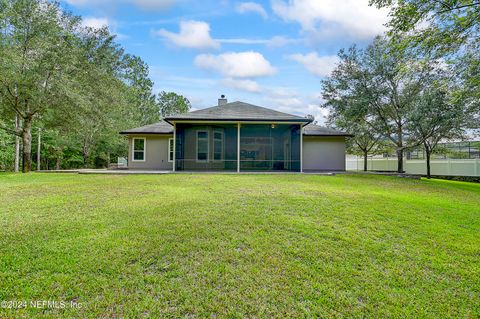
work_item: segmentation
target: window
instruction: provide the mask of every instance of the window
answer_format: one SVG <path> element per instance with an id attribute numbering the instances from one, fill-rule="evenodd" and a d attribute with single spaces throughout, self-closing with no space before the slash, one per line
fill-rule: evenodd
<path id="1" fill-rule="evenodd" d="M 209 145 L 209 132 L 207 131 L 197 131 L 197 161 L 208 161 Z"/>
<path id="2" fill-rule="evenodd" d="M 219 161 L 223 160 L 224 154 L 224 142 L 223 144 L 224 137 L 224 133 L 221 131 L 215 130 L 214 133 L 214 138 L 213 143 L 214 141 L 213 152 L 213 158 L 215 161 Z"/>
<path id="3" fill-rule="evenodd" d="M 174 158 L 174 139 L 172 138 L 169 139 L 168 150 L 168 162 L 173 162 Z"/>
<path id="4" fill-rule="evenodd" d="M 146 138 L 133 138 L 133 144 L 132 161 L 145 161 Z"/>

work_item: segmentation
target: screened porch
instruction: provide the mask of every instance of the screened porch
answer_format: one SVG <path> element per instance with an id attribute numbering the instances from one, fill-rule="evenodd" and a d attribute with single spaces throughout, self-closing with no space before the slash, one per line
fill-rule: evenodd
<path id="1" fill-rule="evenodd" d="M 301 128 L 299 124 L 247 124 L 241 123 L 221 124 L 175 123 L 175 170 L 183 171 L 300 171 Z"/>

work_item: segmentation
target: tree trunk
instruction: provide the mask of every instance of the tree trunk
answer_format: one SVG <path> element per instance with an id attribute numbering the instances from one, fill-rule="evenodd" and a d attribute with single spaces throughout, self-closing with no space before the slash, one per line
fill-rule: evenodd
<path id="1" fill-rule="evenodd" d="M 83 154 L 83 168 L 88 168 L 88 160 L 89 156 L 87 152 L 84 151 Z"/>
<path id="2" fill-rule="evenodd" d="M 89 148 L 85 146 L 83 149 L 83 166 L 84 168 L 88 168 L 89 154 L 90 156 L 89 152 L 90 154 Z"/>
<path id="3" fill-rule="evenodd" d="M 15 151 L 14 170 L 15 172 L 19 172 L 20 154 L 20 137 L 17 135 L 15 135 Z M 19 132 L 18 131 L 20 126 L 20 122 L 18 114 L 16 114 L 15 121 L 15 131 Z"/>
<path id="4" fill-rule="evenodd" d="M 430 179 L 431 177 L 431 168 L 430 164 L 431 150 L 427 147 L 425 147 L 426 158 L 427 174 L 427 179 Z"/>
<path id="5" fill-rule="evenodd" d="M 397 131 L 398 142 L 397 145 L 397 162 L 398 160 L 397 168 L 397 172 L 400 173 L 404 173 L 403 160 L 404 151 L 403 146 L 403 126 L 401 125 L 399 125 Z"/>
<path id="6" fill-rule="evenodd" d="M 37 165 L 36 169 L 37 171 L 41 170 L 41 130 L 39 127 L 38 132 L 37 150 Z"/>
<path id="7" fill-rule="evenodd" d="M 60 147 L 60 149 L 57 149 L 56 152 L 56 157 L 55 168 L 56 170 L 60 170 L 61 168 L 61 164 L 63 159 L 63 155 L 64 147 Z"/>
<path id="8" fill-rule="evenodd" d="M 27 173 L 31 171 L 31 164 L 32 160 L 31 156 L 32 156 L 31 152 L 32 142 L 32 125 L 33 119 L 31 116 L 29 117 L 24 118 L 23 125 L 22 133 L 23 151 L 23 173 Z"/>
<path id="9" fill-rule="evenodd" d="M 61 164 L 61 156 L 57 156 L 56 161 L 55 168 L 56 170 L 60 170 Z"/>
<path id="10" fill-rule="evenodd" d="M 368 169 L 368 162 L 367 164 L 368 156 L 368 152 L 366 151 L 364 151 L 364 171 L 367 171 Z"/>
<path id="11" fill-rule="evenodd" d="M 88 168 L 88 164 L 92 147 L 91 142 L 90 144 L 91 138 L 89 137 L 85 137 L 83 143 L 82 151 L 83 159 L 83 166 L 84 168 Z"/>
<path id="12" fill-rule="evenodd" d="M 397 172 L 400 173 L 404 173 L 403 161 L 403 157 L 404 153 L 403 149 L 397 149 L 396 154 L 397 152 Z"/>

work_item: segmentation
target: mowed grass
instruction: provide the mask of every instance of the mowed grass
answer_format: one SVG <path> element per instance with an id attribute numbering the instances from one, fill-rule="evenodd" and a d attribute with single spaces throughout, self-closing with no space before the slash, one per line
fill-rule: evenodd
<path id="1" fill-rule="evenodd" d="M 480 185 L 436 180 L 415 180 L 365 175 L 318 176 L 314 175 L 230 175 L 186 174 L 110 176 L 103 175 L 33 174 L 26 175 L 0 174 L 0 301 L 29 301 L 45 300 L 81 303 L 81 308 L 46 308 L 0 309 L 0 317 L 157 318 L 291 317 L 358 318 L 478 318 L 480 314 Z"/>

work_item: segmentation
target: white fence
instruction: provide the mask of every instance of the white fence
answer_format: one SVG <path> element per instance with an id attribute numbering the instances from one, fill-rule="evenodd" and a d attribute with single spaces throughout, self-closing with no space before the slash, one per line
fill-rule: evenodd
<path id="1" fill-rule="evenodd" d="M 480 176 L 480 159 L 451 159 L 437 160 L 431 160 L 431 174 L 434 175 L 461 176 Z M 369 158 L 367 161 L 368 170 L 379 171 L 397 171 L 397 158 Z M 426 175 L 426 160 L 404 160 L 404 170 L 408 173 Z M 346 162 L 346 170 L 363 170 L 363 157 L 347 157 Z"/>

